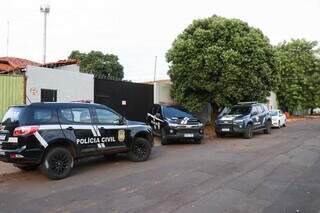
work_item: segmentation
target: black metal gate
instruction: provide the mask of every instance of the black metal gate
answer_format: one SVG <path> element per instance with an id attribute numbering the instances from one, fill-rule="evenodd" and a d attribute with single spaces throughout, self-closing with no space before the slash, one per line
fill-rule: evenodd
<path id="1" fill-rule="evenodd" d="M 95 103 L 103 104 L 113 109 L 130 120 L 143 121 L 144 123 L 146 118 L 148 110 L 153 106 L 154 96 L 153 85 L 138 83 L 134 83 L 121 81 L 117 81 L 102 79 L 95 79 L 94 84 L 94 99 Z"/>

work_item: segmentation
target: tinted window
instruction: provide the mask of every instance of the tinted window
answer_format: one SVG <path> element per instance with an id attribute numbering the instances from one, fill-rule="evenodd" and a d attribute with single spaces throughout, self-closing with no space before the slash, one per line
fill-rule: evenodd
<path id="1" fill-rule="evenodd" d="M 257 108 L 255 107 L 253 107 L 251 113 L 253 114 L 257 114 L 258 112 Z"/>
<path id="2" fill-rule="evenodd" d="M 168 118 L 172 118 L 174 117 L 178 118 L 191 117 L 190 113 L 188 111 L 181 107 L 167 106 L 163 108 L 164 116 Z"/>
<path id="3" fill-rule="evenodd" d="M 65 120 L 70 122 L 81 123 L 91 123 L 92 120 L 91 117 L 89 108 L 67 108 L 65 109 L 61 109 L 60 112 L 60 116 Z"/>
<path id="4" fill-rule="evenodd" d="M 2 121 L 3 124 L 8 124 L 18 122 L 19 118 L 19 117 L 21 113 L 24 108 L 22 107 L 11 107 L 6 113 L 3 118 Z"/>
<path id="5" fill-rule="evenodd" d="M 98 123 L 103 124 L 119 124 L 120 118 L 117 114 L 109 110 L 105 109 L 96 109 L 96 110 L 97 115 Z"/>
<path id="6" fill-rule="evenodd" d="M 259 105 L 257 105 L 256 108 L 258 112 L 258 114 L 262 113 L 263 111 L 262 107 Z"/>
<path id="7" fill-rule="evenodd" d="M 32 120 L 36 123 L 40 123 L 50 121 L 52 118 L 52 111 L 49 109 L 34 109 L 33 114 Z"/>
<path id="8" fill-rule="evenodd" d="M 250 113 L 251 112 L 251 108 L 253 107 L 250 106 L 235 106 L 231 107 L 231 108 L 227 114 L 230 115 L 246 115 Z"/>
<path id="9" fill-rule="evenodd" d="M 278 116 L 278 111 L 272 111 L 271 114 L 273 116 Z"/>

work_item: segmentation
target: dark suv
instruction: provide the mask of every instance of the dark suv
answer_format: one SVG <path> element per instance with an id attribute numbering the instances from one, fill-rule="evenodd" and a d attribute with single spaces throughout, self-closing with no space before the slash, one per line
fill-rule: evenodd
<path id="1" fill-rule="evenodd" d="M 144 161 L 149 158 L 153 144 L 152 130 L 150 126 L 139 122 L 129 121 L 111 109 L 102 105 L 95 104 L 73 103 L 36 103 L 26 106 L 12 106 L 6 113 L 0 126 L 0 160 L 5 162 L 14 163 L 14 165 L 23 170 L 30 170 L 35 169 L 39 166 L 48 177 L 52 179 L 61 179 L 67 177 L 74 166 L 75 161 L 83 157 L 98 155 L 108 155 L 123 152 L 127 152 L 129 158 L 134 161 Z"/>
<path id="2" fill-rule="evenodd" d="M 161 137 L 161 142 L 164 146 L 173 140 L 191 140 L 196 143 L 200 144 L 203 137 L 203 125 L 200 120 L 193 115 L 181 106 L 170 105 L 158 104 L 154 104 L 147 116 L 147 123 L 152 127 L 154 134 Z"/>
<path id="3" fill-rule="evenodd" d="M 218 117 L 216 121 L 216 133 L 218 137 L 224 136 L 230 133 L 239 133 L 243 135 L 246 139 L 252 138 L 254 132 L 263 130 L 267 134 L 271 134 L 271 116 L 269 111 L 265 104 L 254 102 L 247 102 L 241 103 L 230 108 L 226 108 Z"/>

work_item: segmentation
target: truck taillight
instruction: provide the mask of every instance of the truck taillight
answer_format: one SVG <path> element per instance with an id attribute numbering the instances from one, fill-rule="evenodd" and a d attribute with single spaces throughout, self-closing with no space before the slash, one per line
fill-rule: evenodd
<path id="1" fill-rule="evenodd" d="M 14 136 L 22 136 L 31 135 L 35 133 L 39 130 L 39 126 L 25 126 L 23 127 L 19 127 L 15 128 L 13 135 Z"/>

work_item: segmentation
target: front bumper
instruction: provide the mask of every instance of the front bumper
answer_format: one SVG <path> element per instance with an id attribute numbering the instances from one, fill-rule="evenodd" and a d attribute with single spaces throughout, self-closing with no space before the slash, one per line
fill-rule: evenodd
<path id="1" fill-rule="evenodd" d="M 279 121 L 275 120 L 272 120 L 272 127 L 279 127 Z"/>
<path id="2" fill-rule="evenodd" d="M 186 140 L 190 139 L 195 140 L 200 140 L 203 138 L 204 134 L 204 130 L 201 128 L 174 128 L 170 127 L 166 129 L 166 135 L 167 139 L 180 140 Z"/>
<path id="3" fill-rule="evenodd" d="M 226 133 L 245 133 L 247 130 L 246 126 L 243 124 L 216 124 L 216 132 L 228 134 Z"/>

